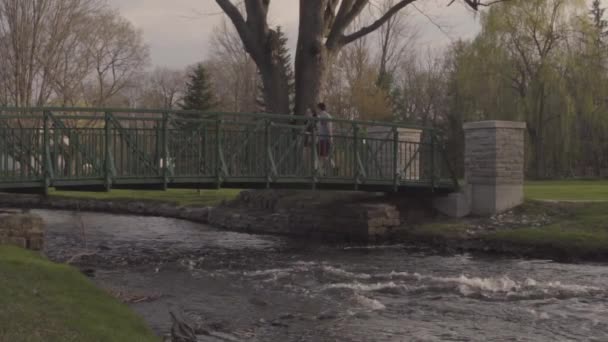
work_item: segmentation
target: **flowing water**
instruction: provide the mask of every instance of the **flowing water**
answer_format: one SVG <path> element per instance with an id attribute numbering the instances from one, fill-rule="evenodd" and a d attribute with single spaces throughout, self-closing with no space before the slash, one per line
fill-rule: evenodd
<path id="1" fill-rule="evenodd" d="M 203 225 L 172 219 L 110 215 L 106 214 L 37 211 L 48 223 L 46 254 L 55 260 L 64 261 L 73 258 L 80 265 L 95 269 L 95 281 L 102 287 L 138 298 L 131 305 L 160 334 L 166 333 L 171 327 L 168 309 L 178 307 L 193 320 L 211 329 L 225 333 L 228 339 L 251 341 L 608 341 L 608 264 L 562 264 L 549 261 L 473 257 L 466 255 L 439 255 L 431 250 L 412 249 L 405 246 L 332 246 L 271 236 L 260 236 L 221 231 Z"/>

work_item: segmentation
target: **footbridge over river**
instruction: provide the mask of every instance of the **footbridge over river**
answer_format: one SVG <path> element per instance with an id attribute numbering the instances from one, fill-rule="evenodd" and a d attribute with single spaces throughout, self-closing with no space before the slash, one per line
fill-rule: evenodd
<path id="1" fill-rule="evenodd" d="M 456 190 L 458 183 L 447 162 L 443 141 L 435 129 L 393 123 L 358 121 L 336 119 L 330 120 L 333 126 L 332 142 L 328 157 L 321 156 L 319 146 L 318 126 L 322 119 L 284 115 L 217 113 L 185 111 L 77 108 L 0 108 L 0 191 L 46 192 L 50 186 L 60 189 L 108 191 L 113 188 L 129 189 L 206 188 L 279 188 L 400 192 L 423 191 L 448 193 Z"/>

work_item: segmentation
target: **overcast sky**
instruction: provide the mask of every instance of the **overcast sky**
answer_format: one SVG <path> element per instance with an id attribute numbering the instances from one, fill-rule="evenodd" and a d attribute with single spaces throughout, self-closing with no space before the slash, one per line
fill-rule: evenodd
<path id="1" fill-rule="evenodd" d="M 152 64 L 160 66 L 175 67 L 183 67 L 205 59 L 210 34 L 214 26 L 222 21 L 223 15 L 214 0 L 109 0 L 110 4 L 116 8 L 139 29 L 143 30 L 145 40 L 151 49 Z M 420 30 L 422 49 L 444 47 L 453 39 L 473 37 L 479 29 L 478 20 L 473 12 L 457 2 L 449 7 L 445 7 L 450 0 L 420 0 L 415 3 L 418 9 L 411 7 L 412 19 Z M 298 20 L 298 0 L 273 0 L 271 4 L 270 22 L 275 25 L 281 25 L 289 35 L 291 47 L 295 46 Z"/>

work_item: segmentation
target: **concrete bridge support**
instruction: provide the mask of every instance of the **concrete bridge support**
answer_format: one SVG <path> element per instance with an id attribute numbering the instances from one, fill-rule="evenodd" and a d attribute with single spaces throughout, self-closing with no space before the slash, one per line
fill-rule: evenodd
<path id="1" fill-rule="evenodd" d="M 479 216 L 491 216 L 511 209 L 523 203 L 524 161 L 524 139 L 525 123 L 521 122 L 498 121 L 469 122 L 463 126 L 465 133 L 465 184 L 461 192 L 437 199 L 435 203 L 437 209 L 451 216 L 462 217 L 471 214 Z"/>

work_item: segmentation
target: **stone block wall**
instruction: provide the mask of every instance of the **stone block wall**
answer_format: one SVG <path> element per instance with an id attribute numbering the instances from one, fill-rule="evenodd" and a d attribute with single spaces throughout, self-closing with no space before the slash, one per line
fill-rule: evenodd
<path id="1" fill-rule="evenodd" d="M 525 123 L 519 122 L 495 121 L 472 122 L 464 125 L 465 137 L 465 179 L 471 198 L 471 213 L 478 215 L 492 215 L 512 208 L 523 203 L 524 159 L 524 137 Z"/>
<path id="2" fill-rule="evenodd" d="M 373 196 L 369 194 L 308 192 L 304 191 L 294 192 L 292 196 L 289 191 L 245 191 L 230 205 L 219 206 L 209 210 L 209 225 L 247 232 L 280 234 L 334 240 L 373 241 L 382 239 L 400 227 L 400 212 L 396 205 L 388 203 L 372 203 Z"/>
<path id="3" fill-rule="evenodd" d="M 218 207 L 211 209 L 209 215 L 209 224 L 214 226 L 228 229 L 253 233 L 265 233 L 316 238 L 325 238 L 331 240 L 373 241 L 384 238 L 388 234 L 400 226 L 399 212 L 394 206 L 385 204 L 371 205 L 358 204 L 345 206 L 342 211 L 333 213 L 313 207 L 297 208 L 284 212 L 279 212 L 243 210 L 242 208 Z"/>
<path id="4" fill-rule="evenodd" d="M 44 233 L 44 224 L 42 219 L 35 215 L 29 214 L 25 214 L 15 211 L 4 211 L 0 213 L 0 245 L 6 244 L 38 251 L 43 249 Z"/>

